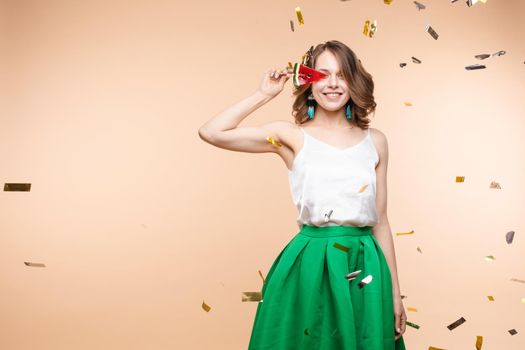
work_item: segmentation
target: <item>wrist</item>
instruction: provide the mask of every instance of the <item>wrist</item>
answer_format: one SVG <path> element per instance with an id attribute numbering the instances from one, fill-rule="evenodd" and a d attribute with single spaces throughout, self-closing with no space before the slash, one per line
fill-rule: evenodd
<path id="1" fill-rule="evenodd" d="M 263 102 L 267 102 L 274 98 L 275 96 L 273 95 L 269 95 L 265 93 L 260 90 L 258 90 L 255 92 L 255 96 L 260 100 L 265 101 Z"/>

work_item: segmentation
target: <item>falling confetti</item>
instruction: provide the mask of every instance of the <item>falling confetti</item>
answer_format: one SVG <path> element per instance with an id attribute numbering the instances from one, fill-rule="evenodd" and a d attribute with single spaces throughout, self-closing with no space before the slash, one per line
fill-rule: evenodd
<path id="1" fill-rule="evenodd" d="M 456 176 L 456 181 L 457 183 L 462 182 L 464 182 L 465 178 L 464 176 Z"/>
<path id="2" fill-rule="evenodd" d="M 490 183 L 490 187 L 488 188 L 497 189 L 501 189 L 501 188 L 500 184 L 495 181 L 493 181 Z"/>
<path id="3" fill-rule="evenodd" d="M 328 222 L 333 211 L 334 210 L 329 210 L 331 211 L 327 214 L 325 214 L 325 216 L 324 221 L 327 222 Z"/>
<path id="4" fill-rule="evenodd" d="M 384 0 L 384 3 L 387 4 L 391 4 L 392 2 L 392 0 Z"/>
<path id="5" fill-rule="evenodd" d="M 511 335 L 514 335 L 518 333 L 515 329 L 512 329 L 508 331 Z"/>
<path id="6" fill-rule="evenodd" d="M 336 248 L 341 250 L 347 253 L 348 253 L 349 249 L 349 248 L 342 245 L 336 242 L 335 242 L 333 246 Z"/>
<path id="7" fill-rule="evenodd" d="M 418 8 L 418 11 L 425 9 L 427 7 L 423 4 L 418 2 L 419 1 L 414 1 L 414 5 L 415 3 L 417 10 Z"/>
<path id="8" fill-rule="evenodd" d="M 487 261 L 491 261 L 495 260 L 495 257 L 491 255 L 487 256 L 485 256 L 485 260 Z"/>
<path id="9" fill-rule="evenodd" d="M 364 26 L 363 33 L 364 35 L 372 38 L 377 30 L 377 20 L 373 20 L 372 23 L 370 20 L 366 20 Z"/>
<path id="10" fill-rule="evenodd" d="M 476 343 L 475 345 L 477 350 L 481 350 L 483 341 L 483 337 L 481 336 L 477 336 Z"/>
<path id="11" fill-rule="evenodd" d="M 372 275 L 370 275 L 366 276 L 359 284 L 360 289 L 361 288 L 365 285 L 367 285 L 371 282 L 373 278 Z"/>
<path id="12" fill-rule="evenodd" d="M 262 301 L 262 292 L 242 292 L 242 300 L 243 302 L 250 301 Z"/>
<path id="13" fill-rule="evenodd" d="M 258 272 L 261 278 L 262 278 L 263 284 L 265 283 L 265 279 L 261 271 L 262 270 L 258 270 Z"/>
<path id="14" fill-rule="evenodd" d="M 489 301 L 494 301 L 495 300 L 493 296 L 491 295 L 489 295 L 488 298 Z"/>
<path id="15" fill-rule="evenodd" d="M 202 309 L 207 312 L 209 312 L 211 309 L 212 308 L 203 301 L 202 304 Z"/>
<path id="16" fill-rule="evenodd" d="M 439 36 L 437 32 L 429 25 L 427 25 L 426 30 L 435 40 L 437 40 Z"/>
<path id="17" fill-rule="evenodd" d="M 406 63 L 401 63 L 399 64 L 401 68 L 403 68 L 408 64 Z"/>
<path id="18" fill-rule="evenodd" d="M 404 105 L 407 106 L 413 106 L 412 103 L 408 102 L 404 102 Z"/>
<path id="19" fill-rule="evenodd" d="M 418 329 L 420 328 L 420 326 L 411 322 L 407 321 L 405 322 L 406 324 L 407 325 L 413 328 Z"/>
<path id="20" fill-rule="evenodd" d="M 361 193 L 365 191 L 368 186 L 368 184 L 363 185 L 359 190 L 358 193 Z"/>
<path id="21" fill-rule="evenodd" d="M 417 247 L 418 252 L 421 253 L 422 253 L 421 248 L 419 247 Z"/>
<path id="22" fill-rule="evenodd" d="M 515 232 L 514 231 L 510 231 L 506 233 L 506 241 L 509 245 L 510 244 L 514 241 L 513 240 Z"/>
<path id="23" fill-rule="evenodd" d="M 290 20 L 290 23 L 291 31 L 294 32 L 294 24 L 293 20 Z"/>
<path id="24" fill-rule="evenodd" d="M 413 62 L 413 63 L 420 64 L 423 62 L 415 57 L 411 57 Z"/>
<path id="25" fill-rule="evenodd" d="M 299 25 L 303 25 L 304 23 L 303 17 L 300 7 L 296 7 L 295 9 L 299 24 Z"/>
<path id="26" fill-rule="evenodd" d="M 272 144 L 277 147 L 281 147 L 283 145 L 278 141 L 276 140 L 271 137 L 266 137 L 266 140 Z"/>
<path id="27" fill-rule="evenodd" d="M 446 350 L 444 349 L 435 347 L 431 346 L 430 345 L 428 350 Z"/>
<path id="28" fill-rule="evenodd" d="M 46 265 L 42 263 L 25 262 L 23 263 L 27 266 L 34 267 L 46 267 Z"/>
<path id="29" fill-rule="evenodd" d="M 521 283 L 525 283 L 525 280 L 518 279 L 514 278 L 511 278 L 511 281 L 520 282 Z"/>
<path id="30" fill-rule="evenodd" d="M 467 66 L 464 68 L 467 70 L 472 70 L 485 69 L 486 67 L 485 65 L 475 64 Z"/>
<path id="31" fill-rule="evenodd" d="M 450 330 L 452 330 L 454 329 L 465 322 L 467 321 L 463 318 L 465 317 L 461 317 L 461 318 L 446 327 Z"/>
<path id="32" fill-rule="evenodd" d="M 473 57 L 477 58 L 475 59 L 483 60 L 488 58 L 492 56 L 489 54 L 480 54 Z"/>
<path id="33" fill-rule="evenodd" d="M 417 308 L 411 307 L 407 307 L 407 311 L 412 312 L 417 312 Z"/>
<path id="34" fill-rule="evenodd" d="M 361 271 L 362 270 L 359 270 L 355 271 L 346 275 L 345 276 L 346 279 L 350 281 L 356 278 L 356 277 Z"/>
<path id="35" fill-rule="evenodd" d="M 403 235 L 414 234 L 414 230 L 407 232 L 399 232 L 395 234 L 397 235 Z"/>
<path id="36" fill-rule="evenodd" d="M 506 54 L 506 51 L 502 50 L 501 50 L 497 52 L 493 54 L 492 53 L 492 57 L 497 56 L 501 56 Z"/>

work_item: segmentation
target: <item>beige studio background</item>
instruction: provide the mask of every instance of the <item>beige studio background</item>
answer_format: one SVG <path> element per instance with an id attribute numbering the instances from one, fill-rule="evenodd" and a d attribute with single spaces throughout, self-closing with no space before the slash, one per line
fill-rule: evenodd
<path id="1" fill-rule="evenodd" d="M 477 334 L 484 337 L 483 349 L 523 349 L 525 345 L 525 285 L 510 278 L 525 279 L 524 165 L 525 90 L 524 1 L 494 0 L 468 8 L 464 1 L 420 0 L 427 8 L 419 12 L 412 1 L 395 0 L 388 6 L 380 0 L 280 1 L 0 0 L 0 26 L 0 136 L 1 182 L 31 182 L 31 192 L 0 192 L 0 348 L 8 350 L 47 349 L 246 349 L 257 304 L 241 302 L 241 291 L 259 291 L 263 284 L 257 270 L 265 275 L 282 247 L 297 233 L 296 212 L 289 193 L 286 166 L 276 155 L 225 151 L 201 141 L 196 131 L 207 119 L 256 90 L 264 70 L 298 60 L 310 45 L 337 38 L 352 47 L 375 80 L 378 109 L 371 125 L 387 134 L 390 149 L 388 210 L 397 256 L 398 270 L 405 307 L 418 308 L 407 317 L 421 328 L 408 327 L 404 337 L 408 349 L 474 349 Z M 241 125 L 255 125 L 277 119 L 291 120 L 291 79 L 282 94 L 247 118 Z M 378 19 L 378 30 L 374 38 L 366 38 L 361 31 L 366 19 Z M 480 62 L 473 56 L 505 50 L 507 54 Z M 445 327 L 462 316 L 468 321 L 451 332 Z M 477 63 L 487 64 L 486 70 L 466 71 L 463 67 Z M 305 24 L 299 27 L 294 9 L 301 6 Z M 424 30 L 430 23 L 440 36 L 436 41 Z M 24 266 L 24 261 L 46 263 L 46 268 Z M 514 243 L 506 244 L 505 233 L 515 230 Z M 200 307 L 204 299 L 212 308 L 208 314 Z M 489 189 L 490 181 L 500 182 L 502 189 Z M 465 176 L 465 183 L 455 183 L 455 176 Z M 414 229 L 414 235 L 394 235 Z M 411 63 L 412 55 L 424 63 Z M 293 18 L 296 32 L 289 29 Z"/>

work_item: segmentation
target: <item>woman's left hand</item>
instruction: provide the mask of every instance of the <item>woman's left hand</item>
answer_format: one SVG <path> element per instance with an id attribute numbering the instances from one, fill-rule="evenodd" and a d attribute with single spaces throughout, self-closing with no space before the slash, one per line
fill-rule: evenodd
<path id="1" fill-rule="evenodd" d="M 393 298 L 394 305 L 395 323 L 395 340 L 397 340 L 405 333 L 407 316 L 406 315 L 401 297 L 400 295 L 394 295 Z"/>

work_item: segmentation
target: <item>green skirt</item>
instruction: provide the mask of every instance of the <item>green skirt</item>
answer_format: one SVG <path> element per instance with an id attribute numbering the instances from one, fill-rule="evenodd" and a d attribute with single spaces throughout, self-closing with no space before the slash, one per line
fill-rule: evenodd
<path id="1" fill-rule="evenodd" d="M 317 227 L 304 225 L 281 252 L 271 266 L 262 289 L 262 299 L 258 304 L 249 345 L 249 350 L 381 350 L 405 350 L 405 345 L 402 337 L 395 341 L 395 323 L 392 292 L 392 283 L 390 271 L 382 251 L 372 232 L 372 227 L 334 226 Z M 344 276 L 358 270 L 362 271 L 351 281 Z M 372 275 L 372 279 L 368 284 L 360 283 L 368 275 Z"/>

